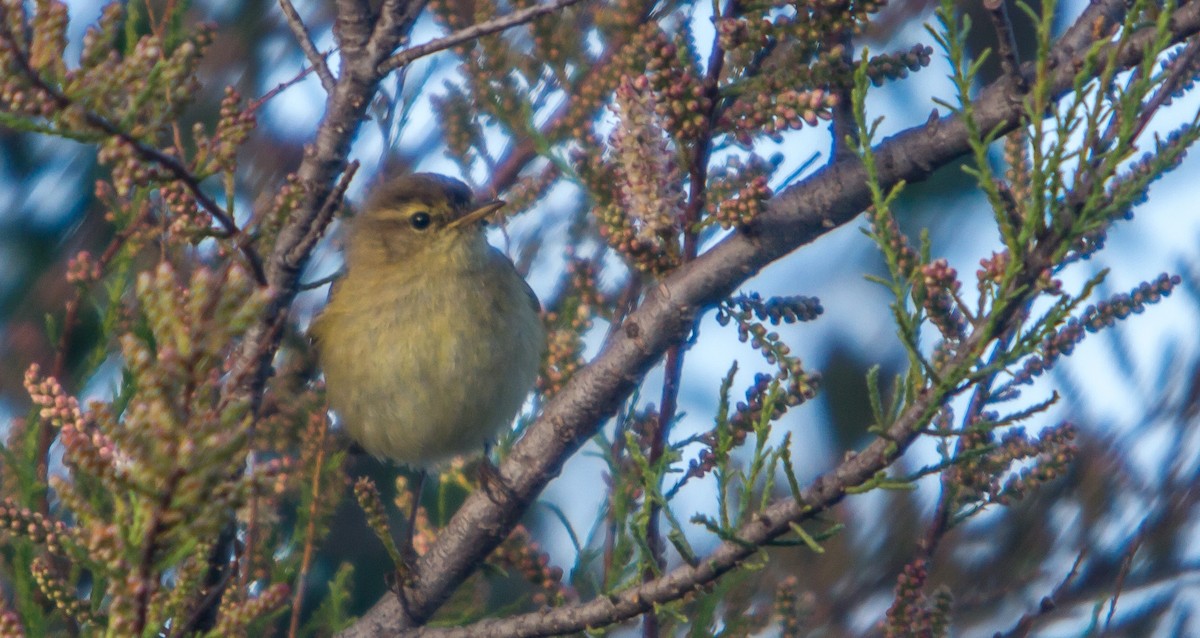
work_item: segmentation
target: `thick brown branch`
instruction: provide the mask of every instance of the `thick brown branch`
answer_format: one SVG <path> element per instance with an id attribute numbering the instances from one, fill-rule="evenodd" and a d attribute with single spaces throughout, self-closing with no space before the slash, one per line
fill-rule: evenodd
<path id="1" fill-rule="evenodd" d="M 335 197 L 339 176 L 346 171 L 351 142 L 364 119 L 381 77 L 376 68 L 411 27 L 424 4 L 424 0 L 394 1 L 385 4 L 385 14 L 374 21 L 365 3 L 357 0 L 342 0 L 337 3 L 336 35 L 342 46 L 341 72 L 333 91 L 327 97 L 325 114 L 312 143 L 307 146 L 297 174 L 297 182 L 303 193 L 301 201 L 279 232 L 267 265 L 267 281 L 274 294 L 260 322 L 250 330 L 234 358 L 227 388 L 229 395 L 247 395 L 256 406 L 270 371 L 270 361 L 286 318 L 286 312 L 298 289 L 298 278 L 312 246 L 328 224 L 331 197 Z"/>
<path id="2" fill-rule="evenodd" d="M 605 345 L 594 361 L 575 375 L 519 441 L 499 471 L 516 499 L 516 506 L 499 508 L 486 495 L 474 494 L 463 505 L 418 566 L 417 586 L 406 595 L 414 618 L 404 618 L 394 597 L 388 595 L 343 637 L 380 635 L 427 619 L 482 559 L 502 540 L 545 485 L 558 474 L 566 458 L 590 438 L 667 348 L 684 337 L 698 313 L 726 296 L 769 263 L 855 218 L 869 202 L 866 172 L 857 161 L 845 161 L 829 167 L 772 199 L 768 211 L 745 231 L 734 234 L 663 280 Z M 638 588 L 642 603 L 633 606 L 624 598 L 604 599 L 540 614 L 542 622 L 526 617 L 511 620 L 515 635 L 541 635 L 552 627 L 577 626 L 565 620 L 601 610 L 607 623 L 638 613 L 648 604 L 671 600 L 706 583 L 738 564 L 743 550 L 723 546 L 696 568 L 682 568 Z M 883 186 L 924 179 L 934 170 L 970 152 L 968 128 L 955 116 L 945 116 L 891 138 L 877 149 L 876 161 Z M 1092 39 L 1110 33 L 1111 15 L 1120 15 L 1122 1 L 1094 2 L 1059 41 L 1053 54 L 1055 94 L 1065 94 Z M 864 479 L 859 473 L 887 465 L 886 444 L 876 443 L 803 492 L 809 505 L 835 503 L 845 489 Z M 1008 80 L 985 89 L 974 106 L 978 129 L 1003 133 L 1019 125 L 1023 106 Z M 750 542 L 770 538 L 794 505 L 786 502 L 772 506 L 765 517 L 745 530 Z M 1200 4 L 1191 4 L 1177 11 L 1171 26 L 1178 41 L 1200 30 Z M 1126 66 L 1138 61 L 1152 34 L 1142 33 L 1119 55 Z M 527 633 L 526 622 L 535 622 L 539 629 Z M 436 635 L 433 629 L 422 629 L 420 635 Z M 502 635 L 485 630 L 472 635 Z M 494 630 L 500 621 L 487 621 Z"/>

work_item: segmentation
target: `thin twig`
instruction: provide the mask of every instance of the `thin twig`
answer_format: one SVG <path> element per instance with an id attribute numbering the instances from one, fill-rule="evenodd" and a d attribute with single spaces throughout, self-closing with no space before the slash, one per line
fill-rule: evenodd
<path id="1" fill-rule="evenodd" d="M 342 203 L 346 191 L 360 164 L 357 159 L 349 163 L 336 185 L 322 204 L 320 209 L 310 230 L 298 244 L 289 258 L 298 261 L 311 250 L 325 230 L 337 209 Z"/>
<path id="2" fill-rule="evenodd" d="M 326 93 L 332 93 L 336 86 L 336 81 L 326 63 L 325 57 L 319 53 L 312 39 L 311 34 L 298 12 L 290 0 L 279 0 L 280 6 L 284 14 L 287 24 L 292 31 L 301 49 L 317 74 Z"/>
<path id="3" fill-rule="evenodd" d="M 1013 628 L 1004 634 L 996 633 L 996 638 L 1024 638 L 1029 635 L 1037 618 L 1048 614 L 1058 607 L 1058 601 L 1062 596 L 1078 574 L 1081 565 L 1086 555 L 1086 549 L 1078 554 L 1070 570 L 1063 579 L 1050 594 L 1042 598 L 1036 611 L 1029 612 L 1022 616 Z"/>
<path id="4" fill-rule="evenodd" d="M 1193 38 L 1187 42 L 1186 46 L 1168 63 L 1163 81 L 1139 112 L 1138 119 L 1130 135 L 1137 137 L 1141 135 L 1159 109 L 1170 104 L 1180 91 L 1197 77 L 1197 65 L 1200 61 L 1200 40 Z"/>
<path id="5" fill-rule="evenodd" d="M 298 74 L 292 78 L 281 82 L 248 105 L 248 111 L 254 112 L 261 108 L 263 105 L 287 89 L 297 84 L 309 75 L 314 72 L 315 68 L 311 66 L 307 66 L 302 68 Z M 333 51 L 325 52 L 324 57 L 328 57 Z"/>
<path id="6" fill-rule="evenodd" d="M 420 58 L 484 36 L 492 34 L 533 20 L 541 16 L 580 2 L 582 0 L 555 0 L 548 4 L 525 8 L 508 15 L 495 18 L 463 29 L 446 36 L 421 45 L 409 48 L 390 57 L 378 67 L 380 73 L 385 73 L 408 64 Z"/>
<path id="7" fill-rule="evenodd" d="M 331 283 L 337 280 L 343 275 L 343 271 L 341 269 L 331 274 L 306 283 L 302 283 L 297 286 L 297 291 L 306 291 L 315 289 Z"/>
<path id="8" fill-rule="evenodd" d="M 1126 580 L 1132 567 L 1135 554 L 1142 546 L 1148 522 L 1148 517 L 1140 524 L 1137 532 L 1123 553 L 1121 563 L 1115 579 L 1113 591 L 1104 624 L 1106 632 L 1110 630 L 1115 613 L 1115 609 Z"/>
<path id="9" fill-rule="evenodd" d="M 725 55 L 720 38 L 713 40 L 703 89 L 709 100 L 701 136 L 697 142 L 689 164 L 690 191 L 683 221 L 683 249 L 682 260 L 685 264 L 695 259 L 698 249 L 698 227 L 707 199 L 707 182 L 709 162 L 716 123 L 722 110 L 720 94 L 718 88 Z M 677 412 L 683 364 L 687 349 L 687 343 L 676 343 L 667 350 L 664 367 L 664 380 L 658 417 L 647 435 L 651 439 L 648 459 L 652 467 L 658 463 L 665 449 Z M 648 566 L 643 572 L 643 582 L 649 582 L 659 575 L 665 563 L 664 545 L 659 526 L 661 514 L 659 504 L 651 503 L 646 539 L 651 555 L 650 559 L 658 564 Z M 660 634 L 659 620 L 655 609 L 645 613 L 643 624 L 643 638 L 657 638 Z M 728 15 L 736 11 L 736 0 L 729 0 L 720 15 Z"/>
<path id="10" fill-rule="evenodd" d="M 305 593 L 307 576 L 310 568 L 315 543 L 317 510 L 320 500 L 322 468 L 326 449 L 325 441 L 328 427 L 328 418 L 321 417 L 320 441 L 318 441 L 314 466 L 311 490 L 311 501 L 309 509 L 302 560 L 299 572 L 296 578 L 295 591 L 293 599 L 288 635 L 289 638 L 295 638 L 298 634 L 303 598 Z"/>
<path id="11" fill-rule="evenodd" d="M 1001 68 L 1005 76 L 1014 82 L 1018 90 L 1024 93 L 1028 86 L 1020 70 L 1021 66 L 1013 26 L 1007 10 L 1007 3 L 1002 0 L 985 0 L 982 5 L 988 13 L 998 40 L 997 52 L 1000 60 Z"/>
<path id="12" fill-rule="evenodd" d="M 169 634 L 171 638 L 190 635 L 200 624 L 205 616 L 215 609 L 215 604 L 219 601 L 232 577 L 234 571 L 232 562 L 226 562 L 222 566 L 218 577 L 212 586 L 205 593 L 204 597 L 183 624 Z"/>

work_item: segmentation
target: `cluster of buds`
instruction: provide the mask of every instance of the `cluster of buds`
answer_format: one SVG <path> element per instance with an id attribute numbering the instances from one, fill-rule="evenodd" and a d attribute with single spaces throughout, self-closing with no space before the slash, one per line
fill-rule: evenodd
<path id="1" fill-rule="evenodd" d="M 701 227 L 715 223 L 724 229 L 745 226 L 765 210 L 768 201 L 774 195 L 767 182 L 778 161 L 765 160 L 752 153 L 746 162 L 736 155 L 732 155 L 725 164 L 711 169 L 708 177 L 704 219 L 700 223 Z"/>
<path id="2" fill-rule="evenodd" d="M 774 0 L 741 7 L 740 15 L 718 19 L 716 23 L 717 36 L 722 49 L 728 52 L 728 64 L 739 71 L 738 75 L 767 49 L 778 58 L 772 65 L 779 69 L 785 68 L 794 76 L 826 63 L 823 59 L 833 58 L 840 59 L 843 54 L 839 45 L 828 46 L 832 34 L 849 34 L 861 32 L 870 15 L 878 11 L 884 3 L 878 2 L 857 2 L 832 10 L 818 3 L 798 3 Z M 777 42 L 789 42 L 787 49 L 771 48 Z"/>
<path id="3" fill-rule="evenodd" d="M 162 184 L 158 190 L 169 221 L 169 225 L 165 240 L 172 241 L 190 242 L 211 235 L 212 218 L 200 209 L 192 192 L 181 181 L 170 181 Z"/>
<path id="4" fill-rule="evenodd" d="M 765 321 L 775 325 L 813 320 L 823 312 L 818 299 L 803 296 L 762 298 L 757 292 L 731 298 L 719 306 L 716 318 L 720 325 L 726 325 L 732 321 L 736 323 L 740 341 L 747 342 L 762 353 L 766 361 L 778 368 L 774 374 L 757 373 L 753 383 L 745 392 L 745 400 L 737 403 L 728 419 L 734 446 L 739 446 L 764 418 L 772 421 L 781 418 L 790 408 L 798 406 L 815 397 L 821 375 L 806 371 L 800 359 L 792 355 L 790 347 L 781 341 L 778 333 L 768 330 L 761 322 Z M 714 450 L 718 444 L 718 432 L 714 429 L 699 437 L 706 447 L 690 464 L 684 480 L 703 477 L 715 467 L 717 457 Z"/>
<path id="5" fill-rule="evenodd" d="M 507 203 L 503 211 L 505 216 L 511 216 L 523 211 L 530 209 L 541 200 L 549 189 L 560 178 L 560 172 L 557 166 L 550 164 L 534 174 L 520 179 L 505 192 L 504 199 Z"/>
<path id="6" fill-rule="evenodd" d="M 0 502 L 0 532 L 9 536 L 23 539 L 41 547 L 54 554 L 62 555 L 77 545 L 69 528 L 60 521 L 49 519 L 41 514 L 18 505 L 10 499 Z"/>
<path id="7" fill-rule="evenodd" d="M 806 126 L 814 126 L 832 117 L 831 109 L 839 103 L 836 94 L 820 89 L 804 90 L 784 89 L 778 92 L 758 92 L 754 97 L 736 100 L 718 121 L 718 128 L 731 133 L 738 144 L 751 149 L 757 136 L 764 135 L 775 141 L 782 140 L 781 134 L 790 130 L 798 130 Z"/>
<path id="8" fill-rule="evenodd" d="M 915 72 L 931 63 L 933 49 L 927 45 L 917 44 L 907 51 L 891 54 L 884 54 L 873 57 L 867 62 L 867 74 L 873 84 L 878 86 L 887 81 L 907 78 L 909 72 Z"/>
<path id="9" fill-rule="evenodd" d="M 646 71 L 639 79 L 645 78 L 655 99 L 654 109 L 673 139 L 681 142 L 698 138 L 707 128 L 707 114 L 711 109 L 712 103 L 704 84 L 698 74 L 693 52 L 682 35 L 677 36 L 674 42 L 667 39 L 666 33 L 659 31 L 654 40 L 648 43 L 649 58 L 645 67 Z"/>
<path id="10" fill-rule="evenodd" d="M 1139 314 L 1144 311 L 1146 305 L 1156 303 L 1169 294 L 1182 281 L 1179 276 L 1162 273 L 1153 282 L 1143 282 L 1128 294 L 1119 294 L 1086 309 L 1080 319 L 1089 332 L 1095 332 L 1103 328 L 1111 326 L 1117 321 L 1127 318 L 1131 314 Z"/>
<path id="11" fill-rule="evenodd" d="M 1071 317 L 1053 334 L 1045 338 L 1040 345 L 1037 354 L 1028 358 L 1012 380 L 1012 384 L 1027 384 L 1054 366 L 1060 357 L 1069 356 L 1086 335 L 1110 326 L 1132 314 L 1142 313 L 1147 304 L 1157 303 L 1182 282 L 1179 276 L 1162 273 L 1153 281 L 1143 282 L 1129 293 L 1118 294 L 1109 299 L 1087 307 L 1079 318 Z"/>
<path id="12" fill-rule="evenodd" d="M 373 480 L 366 476 L 358 478 L 353 488 L 353 492 L 360 507 L 364 513 L 368 526 L 382 542 L 398 569 L 403 565 L 403 558 L 395 544 L 388 521 L 387 513 L 378 489 Z M 408 490 L 403 490 L 399 493 L 409 494 Z"/>
<path id="13" fill-rule="evenodd" d="M 785 27 L 789 21 L 788 16 L 780 15 L 773 20 L 762 17 L 756 19 L 749 16 L 723 17 L 715 20 L 715 27 L 719 45 L 727 56 L 726 64 L 734 68 L 740 69 L 749 65 L 762 48 L 770 43 L 780 29 Z"/>
<path id="14" fill-rule="evenodd" d="M 756 375 L 755 382 L 746 392 L 746 400 L 736 404 L 734 413 L 730 417 L 729 421 L 735 433 L 751 431 L 763 418 L 771 388 L 776 382 L 780 382 L 780 393 L 771 403 L 772 411 L 769 417 L 772 421 L 782 417 L 788 409 L 798 406 L 815 397 L 820 380 L 820 375 L 816 373 L 808 373 L 802 369 L 798 360 L 789 361 L 789 366 L 775 375 L 760 373 Z"/>
<path id="15" fill-rule="evenodd" d="M 614 203 L 598 211 L 601 233 L 610 244 L 625 255 L 642 271 L 660 275 L 677 265 L 680 255 L 679 239 L 685 202 L 682 190 L 682 175 L 676 164 L 675 155 L 655 110 L 653 93 L 646 75 L 635 78 L 624 77 L 618 89 L 616 109 L 621 120 L 610 140 L 617 177 L 617 195 Z"/>
<path id="16" fill-rule="evenodd" d="M 0 638 L 25 638 L 27 634 L 21 623 L 18 615 L 13 610 L 5 608 L 0 608 Z"/>
<path id="17" fill-rule="evenodd" d="M 531 537 L 527 529 L 519 524 L 504 542 L 494 550 L 488 558 L 490 564 L 515 570 L 525 580 L 537 589 L 532 596 L 533 603 L 540 607 L 563 604 L 577 597 L 571 588 L 562 582 L 563 574 L 562 568 L 550 564 L 549 557 Z"/>
<path id="18" fill-rule="evenodd" d="M 992 252 L 991 257 L 981 258 L 979 262 L 980 266 L 976 273 L 980 291 L 985 290 L 988 286 L 1000 284 L 1011 260 L 1011 254 L 1006 250 L 999 252 Z"/>
<path id="19" fill-rule="evenodd" d="M 31 25 L 23 2 L 5 2 L 3 8 L 4 28 L 0 30 L 0 109 L 19 116 L 50 118 L 61 106 L 44 87 L 46 80 L 39 76 L 44 72 L 60 75 L 57 70 L 61 64 L 61 52 L 65 44 L 66 15 L 63 3 L 39 3 L 40 8 Z"/>
<path id="20" fill-rule="evenodd" d="M 816 603 L 815 597 L 811 591 L 798 592 L 799 584 L 798 577 L 790 575 L 776 586 L 773 608 L 773 612 L 781 627 L 782 636 L 797 636 L 804 635 L 804 627 L 811 616 Z"/>
<path id="21" fill-rule="evenodd" d="M 247 635 L 248 630 L 253 627 L 263 619 L 274 615 L 289 602 L 292 590 L 284 583 L 274 583 L 265 588 L 257 596 L 229 604 L 222 604 L 219 620 L 212 634 L 226 636 Z"/>
<path id="22" fill-rule="evenodd" d="M 1003 488 L 992 500 L 1005 506 L 1016 500 L 1020 500 L 1038 487 L 1063 475 L 1071 461 L 1077 456 L 1078 450 L 1076 443 L 1077 429 L 1073 424 L 1063 423 L 1055 427 L 1043 430 L 1037 440 L 1031 440 L 1017 429 L 1002 439 L 1001 450 L 1005 458 L 1016 460 L 1035 458 L 1035 463 L 1030 467 L 1025 467 L 1007 480 Z"/>
<path id="23" fill-rule="evenodd" d="M 444 95 L 432 96 L 432 107 L 439 115 L 439 119 L 448 154 L 456 160 L 460 166 L 468 167 L 474 158 L 474 148 L 483 138 L 482 128 L 473 105 L 461 88 L 452 84 L 448 84 Z"/>
<path id="24" fill-rule="evenodd" d="M 116 62 L 116 52 L 123 34 L 126 16 L 125 5 L 120 3 L 113 3 L 104 6 L 97 22 L 86 30 L 83 36 L 81 45 L 80 67 L 81 71 L 89 71 L 103 64 L 112 64 Z"/>
<path id="25" fill-rule="evenodd" d="M 1028 201 L 1030 194 L 1030 177 L 1032 173 L 1032 168 L 1028 145 L 1029 141 L 1027 132 L 1022 128 L 1018 128 L 1004 138 L 1005 181 L 1005 186 L 1017 213 L 1021 213 L 1021 203 Z"/>
<path id="26" fill-rule="evenodd" d="M 806 373 L 798 366 L 787 372 L 774 375 L 762 373 L 756 374 L 754 383 L 745 391 L 745 400 L 738 402 L 728 420 L 729 430 L 732 446 L 737 447 L 745 443 L 749 435 L 763 419 L 776 420 L 782 417 L 789 408 L 797 406 L 814 396 L 820 379 L 819 375 Z M 717 458 L 716 449 L 719 444 L 717 429 L 713 429 L 698 437 L 705 446 L 696 459 L 691 460 L 682 480 L 686 481 L 692 478 L 701 478 L 716 468 Z M 770 415 L 766 414 L 767 404 L 774 387 L 780 388 L 772 398 Z"/>
<path id="27" fill-rule="evenodd" d="M 924 558 L 919 558 L 905 566 L 902 572 L 897 578 L 893 604 L 887 611 L 883 634 L 888 638 L 897 638 L 909 636 L 945 636 L 949 625 L 952 597 L 948 590 L 940 588 L 934 593 L 932 602 L 923 591 L 929 577 L 928 566 Z"/>
<path id="28" fill-rule="evenodd" d="M 82 422 L 82 413 L 75 398 L 67 394 L 59 382 L 51 377 L 42 377 L 39 364 L 33 363 L 27 370 L 24 376 L 24 385 L 34 404 L 39 406 L 38 417 L 42 420 L 48 422 L 55 428 L 61 428 L 65 425 Z"/>
<path id="29" fill-rule="evenodd" d="M 1018 372 L 1014 375 L 1013 384 L 1027 384 L 1053 367 L 1059 358 L 1071 355 L 1076 346 L 1086 335 L 1085 327 L 1076 317 L 1070 317 L 1063 327 L 1043 340 L 1039 348 L 1039 354 L 1029 357 Z"/>
<path id="30" fill-rule="evenodd" d="M 88 284 L 99 280 L 102 273 L 101 265 L 93 257 L 89 251 L 82 250 L 69 260 L 67 268 L 66 279 L 68 283 L 77 284 Z"/>
<path id="31" fill-rule="evenodd" d="M 925 308 L 928 316 L 945 339 L 951 341 L 959 340 L 966 334 L 966 322 L 958 308 L 956 299 L 961 285 L 957 278 L 957 271 L 948 265 L 946 259 L 937 259 L 920 267 L 921 277 L 915 281 L 912 294 L 915 302 Z"/>
<path id="32" fill-rule="evenodd" d="M 723 326 L 732 321 L 737 325 L 739 341 L 746 342 L 761 352 L 768 363 L 779 365 L 782 374 L 781 378 L 786 379 L 801 368 L 798 360 L 791 356 L 790 347 L 782 342 L 778 333 L 767 329 L 761 322 L 766 321 L 774 325 L 787 324 L 814 319 L 824 311 L 816 298 L 803 296 L 775 297 L 764 300 L 757 292 L 732 298 L 719 306 L 716 321 Z M 799 376 L 804 376 L 800 370 Z"/>
<path id="33" fill-rule="evenodd" d="M 1108 218 L 1112 220 L 1128 220 L 1133 218 L 1133 209 L 1147 201 L 1149 184 L 1179 166 L 1194 140 L 1190 137 L 1193 132 L 1186 127 L 1172 131 L 1164 137 L 1156 136 L 1154 149 L 1145 153 L 1117 180 L 1110 185 L 1106 199 L 1109 203 Z"/>
<path id="34" fill-rule="evenodd" d="M 1005 471 L 1012 459 L 1006 459 L 1003 454 L 989 454 L 995 443 L 995 428 L 991 425 L 998 418 L 994 412 L 986 412 L 980 415 L 972 417 L 965 426 L 958 443 L 959 453 L 957 462 L 944 472 L 945 477 L 959 488 L 956 493 L 959 505 L 976 503 L 981 500 L 988 500 L 991 495 L 999 494 L 1000 488 L 999 477 Z"/>
<path id="35" fill-rule="evenodd" d="M 35 406 L 39 406 L 38 418 L 57 431 L 64 450 L 63 460 L 69 466 L 123 487 L 130 487 L 125 479 L 127 460 L 120 455 L 117 445 L 98 428 L 92 427 L 85 420 L 76 398 L 67 394 L 58 381 L 50 377 L 42 377 L 39 366 L 35 363 L 25 372 L 24 385 Z"/>
<path id="36" fill-rule="evenodd" d="M 920 257 L 910 244 L 907 237 L 900 229 L 893 215 L 889 214 L 881 214 L 872 207 L 868 212 L 871 235 L 885 256 L 895 260 L 895 266 L 898 275 L 908 278 L 913 277 L 913 271 L 920 263 Z"/>
<path id="37" fill-rule="evenodd" d="M 284 177 L 284 182 L 275 193 L 269 207 L 264 207 L 271 212 L 259 222 L 257 229 L 260 242 L 264 245 L 269 245 L 291 213 L 301 206 L 306 194 L 306 186 L 296 173 L 289 173 Z"/>
<path id="38" fill-rule="evenodd" d="M 122 197 L 129 197 L 136 188 L 144 186 L 151 182 L 165 179 L 165 174 L 155 166 L 142 160 L 137 149 L 134 145 L 119 137 L 109 137 L 101 144 L 96 158 L 100 164 L 110 166 L 112 174 L 112 183 L 118 195 Z"/>
<path id="39" fill-rule="evenodd" d="M 31 24 L 31 40 L 29 48 L 29 62 L 34 70 L 48 80 L 59 80 L 67 73 L 62 54 L 67 44 L 68 9 L 65 3 L 53 0 L 45 0 L 36 4 L 36 12 Z"/>
<path id="40" fill-rule="evenodd" d="M 1030 437 L 1023 428 L 1017 427 L 1007 430 L 997 444 L 994 424 L 997 417 L 996 413 L 987 412 L 970 421 L 960 443 L 961 452 L 955 466 L 947 471 L 947 476 L 960 487 L 958 494 L 959 505 L 972 506 L 979 502 L 996 503 L 1006 505 L 1022 497 L 1038 486 L 1059 477 L 1078 452 L 1074 442 L 1078 431 L 1072 424 L 1065 423 L 1043 430 L 1037 439 Z M 1025 467 L 1001 485 L 1001 478 L 1016 465 L 1029 460 L 1035 461 L 1030 467 Z"/>
<path id="41" fill-rule="evenodd" d="M 544 396 L 552 396 L 561 390 L 566 383 L 584 364 L 584 345 L 582 337 L 591 326 L 597 310 L 603 306 L 597 286 L 595 264 L 587 260 L 571 258 L 567 264 L 565 289 L 557 297 L 559 301 L 554 309 L 546 311 L 543 320 L 548 329 L 548 350 L 538 382 L 538 391 Z"/>
<path id="42" fill-rule="evenodd" d="M 32 574 L 39 590 L 61 611 L 68 617 L 79 623 L 84 625 L 92 623 L 95 619 L 88 604 L 76 597 L 75 588 L 60 578 L 44 558 L 38 557 L 33 560 L 31 567 Z"/>
<path id="43" fill-rule="evenodd" d="M 568 7 L 558 12 L 534 20 L 530 24 L 534 53 L 531 57 L 562 72 L 566 70 L 571 61 L 580 58 L 583 40 L 578 37 L 578 32 L 570 26 L 574 22 L 573 9 Z M 516 11 L 537 5 L 535 0 L 516 0 L 511 4 Z"/>
<path id="44" fill-rule="evenodd" d="M 247 139 L 256 125 L 256 119 L 253 109 L 243 106 L 241 95 L 231 87 L 226 87 L 224 96 L 220 104 L 219 116 L 216 125 L 214 134 L 210 137 L 204 132 L 203 124 L 197 123 L 192 130 L 197 150 L 193 161 L 195 174 L 202 176 L 220 172 L 231 172 L 235 169 L 237 152 Z"/>
<path id="45" fill-rule="evenodd" d="M 752 317 L 762 321 L 767 321 L 773 325 L 788 324 L 814 320 L 824 312 L 818 298 L 803 296 L 776 296 L 764 299 L 757 291 L 732 297 L 718 309 L 717 320 L 722 325 L 726 325 L 731 317 L 739 321 L 739 336 L 741 332 L 740 324 L 750 321 Z"/>

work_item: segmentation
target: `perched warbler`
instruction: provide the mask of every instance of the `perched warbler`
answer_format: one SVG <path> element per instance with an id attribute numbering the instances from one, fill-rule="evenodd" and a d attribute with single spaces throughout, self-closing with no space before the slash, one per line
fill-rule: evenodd
<path id="1" fill-rule="evenodd" d="M 369 196 L 363 213 L 351 222 L 346 249 L 347 275 L 336 284 L 329 303 L 312 326 L 325 375 L 328 401 L 348 433 L 369 453 L 420 469 L 430 468 L 456 455 L 480 452 L 485 443 L 510 424 L 535 381 L 545 341 L 538 300 L 509 259 L 485 240 L 484 228 L 487 217 L 505 204 L 501 201 L 473 203 L 471 190 L 457 179 L 425 173 L 397 177 L 381 183 Z"/>

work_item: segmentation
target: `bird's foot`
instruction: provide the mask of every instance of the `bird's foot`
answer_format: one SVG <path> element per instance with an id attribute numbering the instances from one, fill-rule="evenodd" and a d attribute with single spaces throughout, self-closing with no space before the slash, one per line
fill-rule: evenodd
<path id="1" fill-rule="evenodd" d="M 477 478 L 480 485 L 492 501 L 498 505 L 504 505 L 516 499 L 516 494 L 505 482 L 498 468 L 488 457 L 484 456 L 477 469 Z"/>

